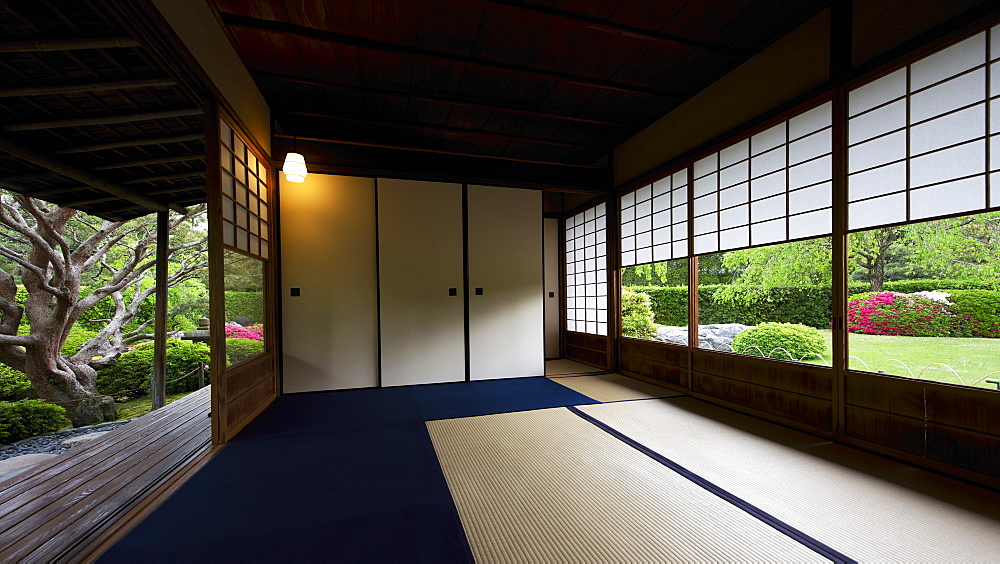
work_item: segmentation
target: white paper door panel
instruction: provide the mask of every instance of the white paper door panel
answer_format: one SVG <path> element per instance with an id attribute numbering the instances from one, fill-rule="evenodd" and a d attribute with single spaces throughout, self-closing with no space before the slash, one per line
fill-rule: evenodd
<path id="1" fill-rule="evenodd" d="M 545 359 L 560 359 L 559 329 L 560 325 L 560 287 L 559 265 L 560 261 L 559 242 L 560 238 L 559 219 L 547 218 L 544 221 L 544 241 L 543 245 L 544 259 L 544 281 L 545 351 Z"/>
<path id="2" fill-rule="evenodd" d="M 378 339 L 375 198 L 375 181 L 371 179 L 309 173 L 304 183 L 282 183 L 280 194 L 282 262 L 283 392 L 289 393 L 377 386 Z M 298 288 L 300 296 L 291 296 L 290 288 Z"/>
<path id="3" fill-rule="evenodd" d="M 542 239 L 542 196 L 539 190 L 468 186 L 469 329 L 470 379 L 477 380 L 516 377 L 544 375 L 544 323 Z M 482 288 L 482 295 L 477 295 L 477 288 Z"/>
<path id="4" fill-rule="evenodd" d="M 463 381 L 465 376 L 464 297 L 463 287 L 462 186 L 455 184 L 402 180 L 379 179 L 377 183 L 379 264 L 379 277 L 382 386 L 388 386 Z M 448 295 L 453 287 L 456 295 Z"/>

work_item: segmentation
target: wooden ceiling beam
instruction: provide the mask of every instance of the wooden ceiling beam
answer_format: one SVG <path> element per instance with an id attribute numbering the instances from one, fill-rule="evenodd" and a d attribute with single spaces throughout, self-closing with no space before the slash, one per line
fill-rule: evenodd
<path id="1" fill-rule="evenodd" d="M 546 80 L 586 87 L 679 100 L 685 99 L 687 95 L 683 93 L 605 80 L 595 79 L 539 69 L 530 66 L 513 63 L 506 63 L 472 56 L 462 55 L 420 47 L 360 37 L 286 23 L 232 14 L 224 13 L 222 17 L 224 23 L 229 26 L 288 35 L 308 37 L 316 40 L 384 53 L 441 60 L 494 71 L 499 70 Z"/>
<path id="2" fill-rule="evenodd" d="M 84 118 L 55 120 L 9 125 L 4 127 L 4 131 L 17 131 L 40 130 L 68 127 L 75 127 L 97 125 L 103 125 L 144 121 L 201 115 L 203 111 L 198 108 L 119 115 L 93 116 Z"/>
<path id="3" fill-rule="evenodd" d="M 504 112 L 528 117 L 550 119 L 606 127 L 626 129 L 628 125 L 560 113 L 539 111 L 534 109 L 498 102 L 477 101 L 455 95 L 444 96 L 421 92 L 404 92 L 396 90 L 384 89 L 367 86 L 307 79 L 295 76 L 264 72 L 257 72 L 253 75 L 259 79 L 287 82 L 329 89 L 380 95 L 393 96 L 424 102 L 441 103 L 483 110 Z"/>
<path id="4" fill-rule="evenodd" d="M 205 171 L 188 171 L 186 172 L 176 173 L 143 178 L 129 179 L 122 182 L 123 185 L 129 185 L 168 180 L 175 180 L 189 178 L 197 176 L 202 177 L 206 175 Z"/>
<path id="5" fill-rule="evenodd" d="M 55 152 L 57 154 L 69 154 L 82 153 L 103 150 L 124 148 L 138 146 L 143 146 L 194 141 L 204 141 L 205 133 L 191 134 L 157 138 L 153 137 L 148 138 L 128 139 L 121 141 L 62 149 Z"/>
<path id="6" fill-rule="evenodd" d="M 100 83 L 90 83 L 32 86 L 26 86 L 14 88 L 6 88 L 0 89 L 0 98 L 13 97 L 24 97 L 46 95 L 54 95 L 89 92 L 101 92 L 125 89 L 178 86 L 175 80 L 131 80 L 111 81 Z"/>
<path id="7" fill-rule="evenodd" d="M 0 182 L 18 182 L 28 180 L 47 178 L 58 177 L 59 175 L 50 171 L 38 171 L 38 172 L 6 176 L 0 176 Z"/>
<path id="8" fill-rule="evenodd" d="M 57 40 L 11 41 L 0 42 L 0 53 L 23 52 L 46 52 L 91 49 L 130 48 L 139 47 L 143 44 L 137 39 L 130 37 L 112 38 L 73 39 Z"/>
<path id="9" fill-rule="evenodd" d="M 191 155 L 182 155 L 159 158 L 121 162 L 92 167 L 91 170 L 97 171 L 136 167 L 153 165 L 195 161 L 202 161 L 206 158 L 204 154 L 193 154 Z"/>
<path id="10" fill-rule="evenodd" d="M 386 127 L 412 129 L 434 133 L 439 132 L 478 136 L 507 141 L 512 141 L 570 148 L 579 149 L 594 149 L 607 151 L 609 147 L 577 143 L 571 143 L 533 137 L 505 134 L 486 131 L 479 129 L 462 128 L 453 126 L 397 121 L 383 121 L 364 119 L 348 118 L 334 115 L 305 112 L 284 112 L 284 114 L 296 117 L 316 118 L 362 125 L 373 125 Z"/>
<path id="11" fill-rule="evenodd" d="M 752 55 L 750 51 L 718 43 L 694 39 L 672 34 L 661 33 L 618 22 L 609 21 L 576 12 L 535 4 L 531 4 L 518 0 L 480 0 L 484 2 L 516 9 L 520 11 L 536 13 L 547 17 L 573 21 L 585 24 L 589 28 L 608 33 L 649 41 L 675 43 L 713 54 L 737 58 L 743 58 Z"/>
<path id="12" fill-rule="evenodd" d="M 124 186 L 114 183 L 35 151 L 21 146 L 4 138 L 0 138 L 0 150 L 14 155 L 21 159 L 92 187 L 127 200 L 152 211 L 162 211 L 173 210 L 183 214 L 184 208 L 173 204 L 167 205 L 147 198 L 135 192 Z"/>

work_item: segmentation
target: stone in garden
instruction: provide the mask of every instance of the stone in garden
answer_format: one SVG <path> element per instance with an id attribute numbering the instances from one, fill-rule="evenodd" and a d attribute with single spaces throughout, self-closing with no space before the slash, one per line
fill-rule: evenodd
<path id="1" fill-rule="evenodd" d="M 731 344 L 736 335 L 748 327 L 741 324 L 733 323 L 729 324 L 712 324 L 699 326 L 699 349 L 731 351 Z M 687 345 L 688 331 L 687 327 L 661 327 L 656 335 L 656 339 L 662 342 L 683 345 Z"/>
<path id="2" fill-rule="evenodd" d="M 89 433 L 72 437 L 61 442 L 61 444 L 71 447 L 80 445 L 81 444 L 92 441 L 106 434 L 109 431 L 101 431 L 99 432 Z"/>
<path id="3" fill-rule="evenodd" d="M 54 454 L 27 454 L 10 458 L 4 460 L 0 460 L 0 480 L 6 479 L 24 471 L 29 468 L 58 456 Z"/>

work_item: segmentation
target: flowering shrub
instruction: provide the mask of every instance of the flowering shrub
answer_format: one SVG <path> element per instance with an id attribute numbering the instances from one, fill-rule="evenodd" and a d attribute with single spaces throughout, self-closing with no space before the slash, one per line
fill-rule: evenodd
<path id="1" fill-rule="evenodd" d="M 938 336 L 951 336 L 955 317 L 945 303 L 920 295 L 885 292 L 865 294 L 848 302 L 848 328 L 849 332 L 879 335 L 919 336 L 929 337 Z"/>
<path id="2" fill-rule="evenodd" d="M 264 328 L 262 324 L 248 326 L 244 327 L 237 324 L 226 324 L 225 326 L 226 338 L 235 338 L 250 339 L 258 341 L 263 341 L 263 336 Z"/>

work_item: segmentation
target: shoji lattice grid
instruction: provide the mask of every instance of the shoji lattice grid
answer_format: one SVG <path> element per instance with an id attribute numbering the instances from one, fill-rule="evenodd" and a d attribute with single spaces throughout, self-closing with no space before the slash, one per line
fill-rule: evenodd
<path id="1" fill-rule="evenodd" d="M 600 204 L 566 219 L 565 231 L 567 322 L 567 330 L 604 336 L 608 335 L 608 288 L 607 279 L 606 204 Z"/>
<path id="2" fill-rule="evenodd" d="M 221 179 L 222 187 L 223 243 L 228 246 L 265 259 L 269 259 L 269 241 L 267 172 L 266 163 L 259 161 L 244 141 L 224 120 L 220 120 L 220 135 L 221 141 L 220 154 L 222 170 Z"/>
<path id="3" fill-rule="evenodd" d="M 1000 30 L 999 26 L 957 43 L 854 90 L 849 93 L 848 166 L 849 228 L 854 230 L 957 213 L 979 211 L 1000 206 L 1000 87 Z"/>
<path id="4" fill-rule="evenodd" d="M 688 256 L 688 186 L 687 169 L 685 168 L 654 183 L 622 196 L 620 201 L 621 243 L 621 263 L 622 267 L 681 258 Z"/>
<path id="5" fill-rule="evenodd" d="M 693 221 L 694 253 L 701 254 L 825 235 L 832 233 L 832 103 L 828 102 L 699 160 L 693 164 Z"/>

